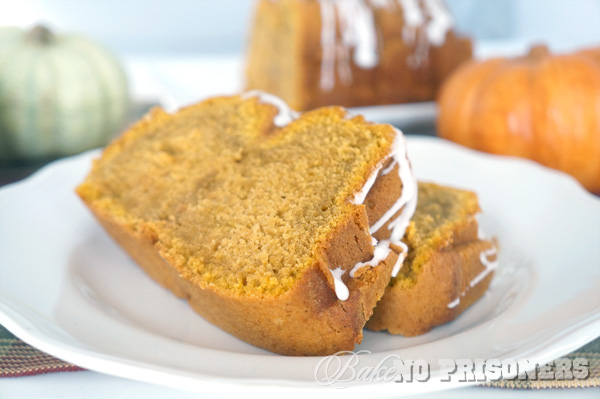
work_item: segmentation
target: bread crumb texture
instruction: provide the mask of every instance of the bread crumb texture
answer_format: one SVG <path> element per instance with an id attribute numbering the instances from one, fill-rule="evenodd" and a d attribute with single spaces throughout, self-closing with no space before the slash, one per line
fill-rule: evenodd
<path id="1" fill-rule="evenodd" d="M 231 294 L 256 296 L 279 295 L 289 290 L 309 266 L 314 265 L 328 238 L 356 207 L 347 200 L 362 186 L 380 161 L 390 153 L 395 134 L 391 126 L 366 123 L 362 117 L 348 118 L 344 108 L 328 107 L 306 113 L 282 128 L 272 125 L 278 109 L 255 98 L 235 96 L 210 99 L 171 114 L 155 109 L 107 148 L 77 191 L 84 201 L 98 213 L 106 216 L 137 234 L 152 240 L 160 255 L 177 268 L 181 276 L 201 286 L 227 291 Z"/>
<path id="2" fill-rule="evenodd" d="M 469 191 L 428 183 L 420 182 L 418 188 L 418 201 L 416 210 L 403 240 L 407 245 L 409 249 L 408 255 L 398 275 L 391 281 L 390 285 L 400 284 L 405 287 L 411 287 L 417 282 L 419 273 L 434 253 L 452 245 L 454 233 L 459 227 L 470 222 L 479 210 L 478 200 L 476 194 Z"/>

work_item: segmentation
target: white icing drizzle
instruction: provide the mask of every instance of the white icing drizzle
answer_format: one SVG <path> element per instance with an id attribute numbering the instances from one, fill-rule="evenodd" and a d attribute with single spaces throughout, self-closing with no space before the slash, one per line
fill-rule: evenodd
<path id="1" fill-rule="evenodd" d="M 321 67 L 320 86 L 322 90 L 327 91 L 332 90 L 335 84 L 335 74 L 334 70 L 335 66 L 336 29 L 335 8 L 333 2 L 328 0 L 320 0 L 319 2 L 321 14 L 321 40 L 322 56 Z"/>
<path id="2" fill-rule="evenodd" d="M 392 171 L 397 164 L 397 161 L 395 160 L 393 160 L 388 167 L 387 167 L 381 171 L 381 176 L 386 175 Z"/>
<path id="3" fill-rule="evenodd" d="M 374 7 L 379 8 L 389 8 L 393 4 L 395 0 L 370 0 L 370 2 Z"/>
<path id="4" fill-rule="evenodd" d="M 417 182 L 413 175 L 406 153 L 406 143 L 404 137 L 401 132 L 395 129 L 397 134 L 392 153 L 393 158 L 399 165 L 399 176 L 403 186 L 401 196 L 391 208 L 374 224 L 370 228 L 371 233 L 375 233 L 384 225 L 405 205 L 406 206 L 398 218 L 391 223 L 388 228 L 397 233 L 401 239 L 416 208 L 417 198 Z"/>
<path id="5" fill-rule="evenodd" d="M 390 240 L 381 240 L 375 245 L 373 258 L 369 261 L 356 263 L 353 268 L 350 272 L 350 277 L 354 277 L 356 271 L 365 266 L 369 266 L 374 267 L 380 263 L 387 258 L 391 251 L 390 244 Z"/>
<path id="6" fill-rule="evenodd" d="M 322 57 L 320 86 L 322 90 L 327 91 L 333 89 L 335 82 L 335 69 L 337 60 L 338 74 L 342 83 L 349 86 L 352 82 L 352 74 L 350 66 L 350 53 L 353 49 L 353 63 L 362 69 L 370 69 L 377 65 L 378 61 L 377 36 L 372 8 L 363 0 L 319 0 L 321 15 L 321 41 Z M 338 39 L 337 30 L 338 20 L 340 33 Z"/>
<path id="7" fill-rule="evenodd" d="M 448 31 L 453 25 L 453 19 L 441 0 L 424 0 L 423 6 L 429 17 L 428 19 L 417 0 L 319 0 L 321 15 L 321 48 L 322 54 L 320 88 L 324 91 L 332 90 L 336 82 L 336 66 L 340 82 L 345 85 L 352 85 L 351 58 L 354 64 L 363 69 L 371 69 L 378 65 L 380 56 L 377 29 L 373 12 L 373 8 L 389 8 L 396 3 L 403 11 L 404 24 L 402 34 L 404 42 L 415 45 L 414 54 L 410 55 L 407 61 L 410 67 L 417 68 L 426 62 L 430 43 L 438 46 L 443 44 Z M 424 27 L 424 35 L 418 35 L 419 27 Z M 352 50 L 353 57 L 349 57 Z"/>
<path id="8" fill-rule="evenodd" d="M 469 283 L 469 287 L 465 291 L 460 294 L 464 297 L 468 289 L 472 288 L 483 281 L 488 275 L 498 267 L 497 250 L 496 246 L 492 242 L 492 247 L 488 249 L 481 252 L 479 257 L 481 264 L 486 268 L 479 274 Z M 457 298 L 446 306 L 451 309 L 457 306 L 460 302 L 460 297 Z M 478 237 L 481 241 L 485 239 L 485 235 L 481 229 L 478 225 Z M 496 256 L 496 260 L 491 261 L 488 258 Z"/>
<path id="9" fill-rule="evenodd" d="M 418 0 L 398 0 L 403 12 L 404 23 L 409 27 L 414 28 L 422 25 L 425 21 L 425 19 L 417 1 Z"/>
<path id="10" fill-rule="evenodd" d="M 242 94 L 242 98 L 245 99 L 253 97 L 258 97 L 260 102 L 270 104 L 278 108 L 278 114 L 274 118 L 273 122 L 275 126 L 282 127 L 288 124 L 299 117 L 299 113 L 293 110 L 288 106 L 286 102 L 279 98 L 271 94 L 266 93 L 259 90 L 252 90 Z"/>
<path id="11" fill-rule="evenodd" d="M 457 297 L 457 298 L 448 304 L 447 307 L 450 309 L 454 308 L 460 304 L 460 297 Z"/>
<path id="12" fill-rule="evenodd" d="M 424 66 L 428 63 L 429 59 L 430 42 L 428 37 L 427 22 L 431 20 L 427 18 L 417 0 L 402 0 L 403 6 L 403 13 L 405 13 L 405 24 L 402 31 L 403 39 L 408 45 L 414 46 L 413 52 L 407 57 L 406 64 L 412 69 L 418 69 Z"/>
<path id="13" fill-rule="evenodd" d="M 453 27 L 453 20 L 450 14 L 440 0 L 424 0 L 425 7 L 426 7 L 431 19 L 427 26 L 426 30 L 428 39 L 433 45 L 440 46 L 444 43 L 447 32 Z"/>
<path id="14" fill-rule="evenodd" d="M 364 186 L 355 195 L 354 199 L 350 202 L 357 205 L 363 204 L 365 200 L 368 193 L 375 182 L 378 176 L 378 174 L 383 165 L 379 164 L 376 168 L 371 174 Z"/>
<path id="15" fill-rule="evenodd" d="M 480 261 L 485 267 L 484 271 L 483 271 L 470 282 L 470 287 L 473 287 L 478 284 L 484 279 L 485 279 L 487 275 L 497 268 L 498 264 L 497 258 L 490 262 L 489 258 L 497 255 L 497 251 L 496 247 L 492 244 L 492 247 L 489 249 L 480 253 Z"/>
<path id="16" fill-rule="evenodd" d="M 402 248 L 402 252 L 398 255 L 398 258 L 391 273 L 392 277 L 396 277 L 398 273 L 401 269 L 404 261 L 408 252 L 408 248 L 406 244 L 404 242 L 400 241 L 399 240 L 398 245 Z"/>
<path id="17" fill-rule="evenodd" d="M 479 220 L 479 214 L 480 216 L 479 212 L 475 217 L 475 219 L 477 223 L 478 228 L 477 235 L 479 240 L 486 240 L 487 238 L 486 234 L 483 231 L 481 227 L 481 224 Z"/>
<path id="18" fill-rule="evenodd" d="M 378 61 L 377 42 L 377 38 L 375 28 L 374 17 L 371 8 L 361 0 L 346 0 L 336 2 L 336 5 L 340 19 L 342 43 L 346 49 L 354 49 L 353 59 L 356 65 L 364 69 L 369 69 L 377 65 Z"/>
<path id="19" fill-rule="evenodd" d="M 395 129 L 396 135 L 390 155 L 399 166 L 399 174 L 402 184 L 402 193 L 400 197 L 392 207 L 373 225 L 369 228 L 371 235 L 373 234 L 393 217 L 398 211 L 402 210 L 396 219 L 389 223 L 388 228 L 392 231 L 389 239 L 384 239 L 375 243 L 374 254 L 372 259 L 368 261 L 356 263 L 350 272 L 350 276 L 354 277 L 356 272 L 363 267 L 368 266 L 375 267 L 389 256 L 392 244 L 403 249 L 399 256 L 392 270 L 392 276 L 395 277 L 399 271 L 402 265 L 408 251 L 407 247 L 401 240 L 416 208 L 417 198 L 417 182 L 412 172 L 406 153 L 406 143 L 403 135 L 399 130 Z"/>
<path id="20" fill-rule="evenodd" d="M 341 278 L 345 272 L 344 270 L 339 267 L 333 270 L 329 270 L 334 280 L 334 284 L 336 295 L 340 300 L 344 301 L 348 299 L 349 295 L 349 291 L 347 287 L 343 282 Z"/>

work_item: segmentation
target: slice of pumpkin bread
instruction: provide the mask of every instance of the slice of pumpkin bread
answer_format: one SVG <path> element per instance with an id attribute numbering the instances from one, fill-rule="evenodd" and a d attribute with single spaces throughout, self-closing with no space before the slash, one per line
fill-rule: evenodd
<path id="1" fill-rule="evenodd" d="M 111 236 L 158 282 L 185 300 L 204 318 L 247 342 L 278 353 L 292 355 L 325 355 L 352 348 L 362 340 L 362 329 L 389 282 L 393 268 L 398 268 L 400 250 L 391 239 L 375 243 L 370 233 L 368 215 L 385 207 L 393 210 L 385 218 L 411 219 L 416 200 L 416 186 L 405 152 L 403 135 L 390 126 L 367 123 L 361 116 L 351 117 L 340 107 L 321 108 L 298 116 L 278 99 L 260 92 L 238 96 L 213 98 L 169 114 L 157 108 L 106 148 L 77 192 Z M 394 231 L 398 242 L 406 227 L 401 223 Z M 377 252 L 377 262 L 367 267 Z"/>
<path id="2" fill-rule="evenodd" d="M 367 324 L 367 328 L 377 331 L 386 330 L 393 334 L 416 336 L 427 332 L 433 327 L 453 320 L 466 309 L 478 300 L 486 291 L 491 281 L 496 264 L 496 248 L 494 243 L 483 238 L 479 232 L 476 218 L 479 208 L 477 196 L 473 192 L 421 182 L 418 186 L 419 201 L 411 222 L 403 239 L 409 249 L 406 261 L 397 276 L 392 279 L 384 295 Z"/>

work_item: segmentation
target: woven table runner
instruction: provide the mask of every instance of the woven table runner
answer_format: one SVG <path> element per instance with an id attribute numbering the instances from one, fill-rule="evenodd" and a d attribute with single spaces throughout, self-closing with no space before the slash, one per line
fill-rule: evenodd
<path id="1" fill-rule="evenodd" d="M 500 380 L 483 384 L 480 386 L 499 388 L 522 389 L 537 389 L 560 388 L 583 388 L 600 387 L 600 338 L 597 339 L 569 354 L 562 357 L 564 359 L 568 359 L 572 362 L 576 359 L 586 359 L 588 363 L 588 369 L 589 373 L 587 377 L 583 379 L 571 379 L 555 380 L 551 379 L 547 380 L 533 380 L 516 378 L 512 380 Z"/>
<path id="2" fill-rule="evenodd" d="M 0 325 L 0 377 L 16 377 L 64 371 L 73 371 L 84 370 L 81 368 L 53 357 L 30 346 L 17 338 Z"/>
<path id="3" fill-rule="evenodd" d="M 17 338 L 0 325 L 0 377 L 16 377 L 66 371 L 78 371 L 84 369 L 51 356 L 32 347 Z M 600 387 L 600 337 L 587 345 L 564 357 L 573 360 L 577 358 L 586 358 L 589 365 L 589 375 L 584 379 L 574 379 L 558 381 L 552 380 L 543 381 L 521 380 L 517 378 L 513 380 L 503 380 L 482 384 L 487 387 L 521 389 L 568 388 Z"/>

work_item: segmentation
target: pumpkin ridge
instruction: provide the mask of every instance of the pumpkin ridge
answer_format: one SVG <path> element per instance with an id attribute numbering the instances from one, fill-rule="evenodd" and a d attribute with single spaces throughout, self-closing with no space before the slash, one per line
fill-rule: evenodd
<path id="1" fill-rule="evenodd" d="M 474 97 L 477 101 L 474 101 L 474 106 L 467 115 L 467 119 L 473 122 L 470 129 L 467 129 L 468 133 L 468 142 L 473 142 L 475 146 L 474 148 L 484 151 L 488 151 L 485 139 L 486 126 L 480 126 L 481 122 L 481 116 L 486 112 L 482 107 L 481 97 L 488 94 L 491 84 L 494 80 L 502 71 L 506 65 L 506 61 L 502 61 L 495 65 L 494 66 L 487 76 L 485 76 L 474 90 L 475 92 Z"/>
<path id="2" fill-rule="evenodd" d="M 440 136 L 477 149 L 493 153 L 527 157 L 543 165 L 570 173 L 590 191 L 600 193 L 600 47 L 580 51 L 572 54 L 558 55 L 547 54 L 539 48 L 528 56 L 511 59 L 492 59 L 484 61 L 476 61 L 467 69 L 462 68 L 447 80 L 443 87 L 439 102 L 438 129 Z"/>
<path id="3" fill-rule="evenodd" d="M 0 161 L 9 160 L 24 161 L 39 158 L 46 159 L 75 154 L 106 143 L 120 128 L 126 117 L 129 100 L 125 74 L 115 57 L 103 47 L 78 35 L 56 35 L 50 42 L 33 42 L 27 38 L 27 33 L 20 28 L 0 27 L 0 37 L 2 44 L 0 50 L 0 103 L 3 107 L 0 116 Z"/>

